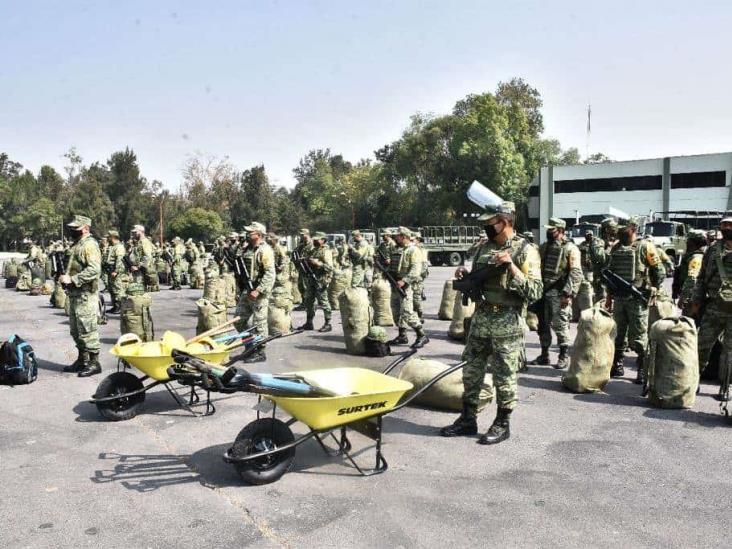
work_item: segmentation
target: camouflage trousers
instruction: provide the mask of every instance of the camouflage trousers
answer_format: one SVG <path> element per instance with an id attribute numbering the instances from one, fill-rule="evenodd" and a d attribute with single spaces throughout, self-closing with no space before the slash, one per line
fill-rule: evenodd
<path id="1" fill-rule="evenodd" d="M 330 322 L 332 313 L 330 304 L 327 293 L 328 284 L 328 280 L 321 281 L 320 290 L 312 280 L 307 280 L 304 285 L 306 291 L 303 295 L 303 299 L 306 309 L 307 319 L 312 320 L 315 316 L 315 308 L 316 304 L 323 309 L 325 323 Z"/>
<path id="2" fill-rule="evenodd" d="M 151 292 L 155 292 L 159 291 L 159 281 L 157 271 L 148 270 L 144 277 L 144 283 L 147 291 Z"/>
<path id="3" fill-rule="evenodd" d="M 352 269 L 351 287 L 356 288 L 360 287 L 367 288 L 365 272 L 365 269 L 363 265 L 354 265 Z"/>
<path id="4" fill-rule="evenodd" d="M 403 299 L 397 291 L 392 291 L 391 296 L 391 308 L 393 317 L 397 323 L 398 328 L 405 329 L 409 327 L 415 329 L 422 326 L 417 314 L 414 310 L 414 292 L 411 286 L 405 284 L 404 288 L 406 295 Z"/>
<path id="5" fill-rule="evenodd" d="M 110 274 L 109 292 L 113 303 L 120 304 L 126 295 L 127 287 L 130 281 L 130 277 L 127 273 L 118 274 L 113 277 Z"/>
<path id="6" fill-rule="evenodd" d="M 486 373 L 492 374 L 492 382 L 495 389 L 496 400 L 499 408 L 512 410 L 516 407 L 518 399 L 517 380 L 517 372 L 521 365 L 524 342 L 523 334 L 516 336 L 483 338 L 470 333 L 466 346 L 462 355 L 462 359 L 467 362 L 463 369 L 463 402 L 474 410 L 478 407 L 480 391 L 484 386 Z"/>
<path id="7" fill-rule="evenodd" d="M 413 309 L 420 319 L 423 313 L 422 306 L 422 294 L 424 290 L 424 281 L 419 281 L 413 285 Z"/>
<path id="8" fill-rule="evenodd" d="M 730 368 L 730 358 L 732 358 L 732 312 L 724 312 L 717 304 L 712 301 L 705 307 L 701 320 L 698 333 L 698 356 L 700 373 L 707 367 L 711 351 L 721 334 L 722 336 L 723 351 L 720 358 L 719 371 L 719 378 L 724 385 Z"/>
<path id="9" fill-rule="evenodd" d="M 246 292 L 243 292 L 240 297 L 234 314 L 241 319 L 235 324 L 237 331 L 241 332 L 248 328 L 265 337 L 269 336 L 268 327 L 268 296 L 263 295 L 259 295 L 256 300 L 251 300 Z"/>
<path id="10" fill-rule="evenodd" d="M 182 270 L 180 265 L 173 264 L 171 271 L 171 284 L 173 287 L 177 287 L 181 286 Z"/>
<path id="11" fill-rule="evenodd" d="M 558 346 L 567 346 L 570 344 L 569 337 L 569 326 L 572 309 L 571 303 L 563 307 L 560 302 L 561 295 L 545 295 L 543 299 L 544 304 L 543 313 L 543 317 L 540 321 L 539 326 L 539 333 L 540 343 L 542 347 L 550 347 L 552 342 L 552 338 L 551 329 L 556 333 Z"/>
<path id="12" fill-rule="evenodd" d="M 96 293 L 82 292 L 84 293 L 72 293 L 68 295 L 69 303 L 69 315 L 70 333 L 79 351 L 83 351 L 99 353 L 100 347 L 100 339 L 97 325 L 99 301 Z"/>
<path id="13" fill-rule="evenodd" d="M 628 346 L 639 355 L 644 355 L 647 348 L 648 336 L 648 306 L 635 299 L 628 297 L 615 297 L 613 301 L 613 315 L 617 328 L 617 333 L 615 341 L 616 352 L 625 348 L 625 343 L 627 335 Z"/>

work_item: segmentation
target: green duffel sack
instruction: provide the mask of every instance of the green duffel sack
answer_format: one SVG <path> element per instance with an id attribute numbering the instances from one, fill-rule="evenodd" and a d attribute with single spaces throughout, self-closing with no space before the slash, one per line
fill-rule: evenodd
<path id="1" fill-rule="evenodd" d="M 332 310 L 339 310 L 339 299 L 346 288 L 350 286 L 352 275 L 351 269 L 342 269 L 334 272 L 334 274 L 329 284 L 327 291 L 327 296 Z"/>
<path id="2" fill-rule="evenodd" d="M 45 264 L 37 263 L 31 270 L 31 280 L 40 280 L 41 285 L 45 281 L 46 277 L 45 272 Z"/>
<path id="3" fill-rule="evenodd" d="M 29 295 L 34 296 L 42 295 L 43 286 L 44 282 L 39 278 L 35 278 L 32 282 L 31 287 L 29 291 Z"/>
<path id="4" fill-rule="evenodd" d="M 676 307 L 669 295 L 663 289 L 658 292 L 654 305 L 649 306 L 648 321 L 648 326 L 649 334 L 653 325 L 658 320 L 675 316 L 678 316 Z"/>
<path id="5" fill-rule="evenodd" d="M 50 299 L 51 305 L 55 308 L 64 309 L 67 301 L 67 295 L 61 284 L 56 284 Z"/>
<path id="6" fill-rule="evenodd" d="M 476 306 L 472 300 L 468 301 L 468 305 L 462 305 L 462 292 L 457 292 L 455 298 L 453 310 L 452 320 L 448 329 L 448 335 L 451 339 L 460 340 L 464 340 L 466 336 L 464 325 L 465 318 L 472 317 Z"/>
<path id="7" fill-rule="evenodd" d="M 578 322 L 582 311 L 589 309 L 593 306 L 593 289 L 591 283 L 583 279 L 579 286 L 577 294 L 572 301 L 572 318 L 573 322 Z"/>
<path id="8" fill-rule="evenodd" d="M 200 289 L 204 288 L 205 282 L 205 278 L 203 269 L 199 261 L 193 263 L 190 269 L 189 275 L 190 281 L 190 287 L 193 289 Z"/>
<path id="9" fill-rule="evenodd" d="M 146 342 L 154 340 L 154 326 L 150 310 L 152 302 L 152 297 L 146 293 L 134 295 L 128 295 L 122 301 L 120 308 L 120 330 L 121 334 L 132 333 L 138 336 L 141 340 Z"/>
<path id="10" fill-rule="evenodd" d="M 661 408 L 693 408 L 699 380 L 697 345 L 697 331 L 694 321 L 690 318 L 682 316 L 662 319 L 655 322 L 650 332 L 648 364 L 648 396 L 652 405 Z"/>
<path id="11" fill-rule="evenodd" d="M 237 304 L 237 290 L 236 281 L 235 277 L 233 273 L 225 273 L 220 277 L 223 281 L 225 293 L 225 302 L 227 307 L 235 307 Z"/>
<path id="12" fill-rule="evenodd" d="M 588 393 L 602 391 L 610 379 L 610 373 L 613 363 L 616 326 L 612 314 L 598 306 L 582 311 L 577 328 L 577 334 L 572 349 L 569 369 L 562 375 L 562 384 L 572 392 L 581 393 Z"/>
<path id="13" fill-rule="evenodd" d="M 413 403 L 439 409 L 458 411 L 462 410 L 463 383 L 461 370 L 457 370 L 439 381 L 417 398 Z M 402 368 L 398 378 L 412 383 L 414 387 L 409 394 L 413 393 L 424 387 L 429 381 L 450 367 L 440 361 L 416 357 L 412 357 Z M 485 406 L 491 402 L 493 395 L 493 387 L 490 373 L 486 375 L 479 394 L 479 405 L 478 410 L 482 410 Z"/>
<path id="14" fill-rule="evenodd" d="M 339 299 L 345 343 L 347 352 L 353 355 L 361 355 L 365 354 L 365 342 L 368 335 L 371 324 L 371 309 L 368 296 L 368 291 L 364 288 L 347 288 L 341 295 Z"/>
<path id="15" fill-rule="evenodd" d="M 4 278 L 8 279 L 11 278 L 18 278 L 18 267 L 17 263 L 13 260 L 10 261 L 5 263 L 4 266 Z"/>
<path id="16" fill-rule="evenodd" d="M 288 288 L 280 286 L 274 288 L 270 297 L 269 298 L 270 304 L 276 307 L 285 310 L 289 314 L 293 307 L 291 295 Z"/>
<path id="17" fill-rule="evenodd" d="M 274 303 L 270 302 L 268 308 L 268 330 L 270 334 L 286 334 L 290 332 L 292 328 L 292 320 L 289 312 L 287 308 L 277 307 Z"/>
<path id="18" fill-rule="evenodd" d="M 225 304 L 226 302 L 224 283 L 223 279 L 216 275 L 205 277 L 203 289 L 203 299 L 205 299 L 217 303 Z"/>
<path id="19" fill-rule="evenodd" d="M 29 291 L 32 285 L 31 272 L 27 269 L 22 269 L 17 280 L 15 287 L 17 291 Z"/>
<path id="20" fill-rule="evenodd" d="M 443 320 L 452 320 L 453 310 L 457 292 L 453 287 L 453 283 L 454 279 L 449 279 L 444 283 L 442 295 L 438 313 L 438 319 Z"/>
<path id="21" fill-rule="evenodd" d="M 377 326 L 394 326 L 394 321 L 391 306 L 391 287 L 388 281 L 381 278 L 374 281 L 371 288 L 371 302 L 374 313 L 374 324 Z"/>
<path id="22" fill-rule="evenodd" d="M 47 280 L 42 286 L 41 291 L 41 295 L 46 295 L 51 296 L 55 288 L 55 283 L 51 280 Z"/>
<path id="23" fill-rule="evenodd" d="M 198 309 L 198 319 L 196 333 L 200 334 L 226 323 L 227 319 L 227 309 L 225 303 L 216 303 L 203 298 L 196 301 Z"/>

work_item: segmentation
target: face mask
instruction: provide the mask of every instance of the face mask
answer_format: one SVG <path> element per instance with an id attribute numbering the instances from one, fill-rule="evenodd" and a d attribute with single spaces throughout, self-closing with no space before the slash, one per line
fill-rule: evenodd
<path id="1" fill-rule="evenodd" d="M 546 233 L 546 238 L 548 242 L 553 242 L 556 240 L 555 235 L 553 230 L 547 230 Z"/>
<path id="2" fill-rule="evenodd" d="M 80 229 L 73 229 L 72 231 L 72 235 L 73 239 L 78 241 L 81 238 L 82 234 L 82 230 Z"/>
<path id="3" fill-rule="evenodd" d="M 497 237 L 499 233 L 496 228 L 496 225 L 487 225 L 483 227 L 487 237 L 487 238 L 492 240 L 496 238 Z"/>
<path id="4" fill-rule="evenodd" d="M 721 231 L 723 240 L 727 241 L 732 240 L 732 229 L 722 229 Z"/>
<path id="5" fill-rule="evenodd" d="M 625 232 L 620 233 L 619 238 L 621 245 L 626 246 L 631 244 L 631 233 L 627 232 L 623 231 Z"/>

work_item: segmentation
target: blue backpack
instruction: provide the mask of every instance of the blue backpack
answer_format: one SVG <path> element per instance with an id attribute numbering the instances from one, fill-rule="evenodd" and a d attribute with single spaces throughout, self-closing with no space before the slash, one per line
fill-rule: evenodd
<path id="1" fill-rule="evenodd" d="M 0 346 L 0 381 L 13 385 L 31 383 L 37 379 L 37 363 L 33 349 L 30 345 L 17 335 L 12 335 L 9 339 Z"/>

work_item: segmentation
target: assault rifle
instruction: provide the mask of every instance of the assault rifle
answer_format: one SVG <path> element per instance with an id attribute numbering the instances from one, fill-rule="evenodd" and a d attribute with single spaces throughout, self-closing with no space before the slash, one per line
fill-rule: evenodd
<path id="1" fill-rule="evenodd" d="M 61 276 L 65 272 L 66 266 L 66 252 L 58 250 L 51 253 L 49 258 L 51 262 L 51 273 L 53 278 L 56 279 Z"/>
<path id="2" fill-rule="evenodd" d="M 311 279 L 316 285 L 318 291 L 322 291 L 324 289 L 319 283 L 316 275 L 310 264 L 306 258 L 303 258 L 301 254 L 296 249 L 291 254 L 292 260 L 295 264 L 297 269 L 302 275 Z"/>
<path id="3" fill-rule="evenodd" d="M 139 264 L 137 261 L 133 261 L 130 254 L 122 255 L 122 261 L 128 273 L 133 273 L 133 267 L 138 267 L 139 272 L 145 275 L 148 269 L 143 265 Z"/>
<path id="4" fill-rule="evenodd" d="M 608 268 L 606 268 L 601 270 L 601 275 L 603 280 L 606 284 L 611 293 L 622 296 L 629 296 L 642 302 L 647 304 L 651 297 L 650 292 L 644 292 Z"/>
<path id="5" fill-rule="evenodd" d="M 164 261 L 172 268 L 173 262 L 173 257 L 168 250 L 164 250 L 161 254 L 160 258 Z"/>
<path id="6" fill-rule="evenodd" d="M 493 257 L 488 263 L 473 271 L 466 273 L 460 278 L 453 281 L 452 285 L 454 290 L 461 292 L 463 304 L 467 305 L 469 299 L 475 302 L 482 300 L 481 290 L 486 280 L 498 275 L 497 271 L 506 271 L 507 265 L 502 265 L 496 262 Z"/>
<path id="7" fill-rule="evenodd" d="M 398 286 L 397 280 L 391 272 L 382 264 L 380 260 L 374 257 L 374 264 L 382 273 L 391 286 L 393 290 L 397 291 L 402 298 L 406 298 L 406 290 L 402 287 Z"/>
<path id="8" fill-rule="evenodd" d="M 244 288 L 249 292 L 254 291 L 255 289 L 251 276 L 243 257 L 239 256 L 234 259 L 234 263 L 233 267 L 235 276 L 236 279 L 241 282 Z"/>

